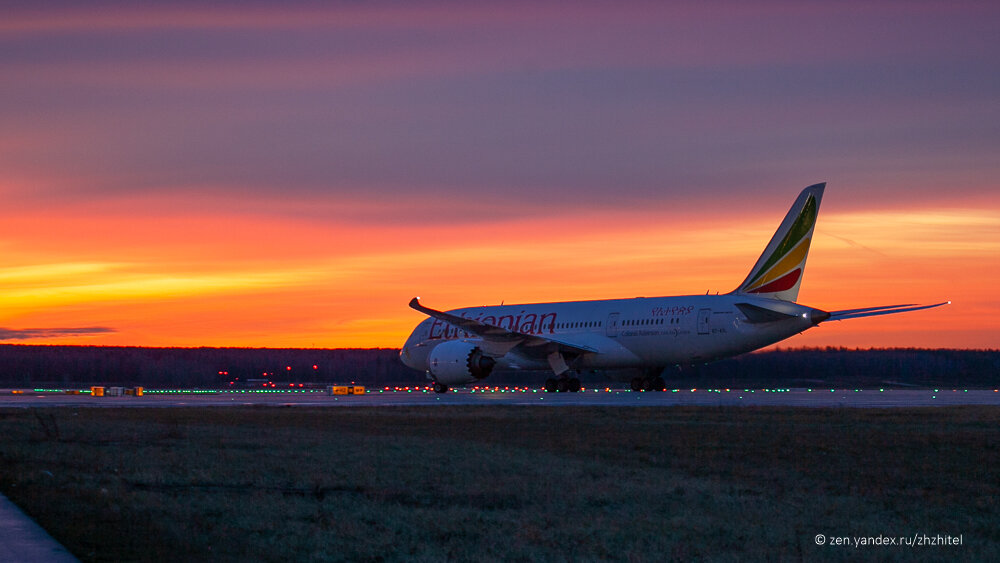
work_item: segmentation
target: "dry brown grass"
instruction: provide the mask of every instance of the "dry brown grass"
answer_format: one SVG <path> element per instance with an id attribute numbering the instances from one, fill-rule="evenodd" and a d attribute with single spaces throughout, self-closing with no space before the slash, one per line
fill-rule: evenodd
<path id="1" fill-rule="evenodd" d="M 334 409 L 267 408 L 0 410 L 0 488 L 81 559 L 96 561 L 131 560 L 399 561 L 404 560 L 623 560 L 627 561 L 773 559 L 1000 559 L 1000 453 L 1000 409 L 981 407 L 878 410 L 734 408 L 423 407 Z M 852 536 L 909 535 L 963 534 L 962 547 L 817 547 L 815 534 Z"/>

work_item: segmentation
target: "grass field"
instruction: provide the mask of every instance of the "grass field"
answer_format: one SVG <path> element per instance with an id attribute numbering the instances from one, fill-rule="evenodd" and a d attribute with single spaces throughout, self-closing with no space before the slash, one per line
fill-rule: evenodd
<path id="1" fill-rule="evenodd" d="M 745 560 L 1000 560 L 1000 409 L 973 407 L 880 410 L 753 408 L 424 407 L 418 408 L 233 408 L 0 410 L 0 489 L 76 555 L 86 561 L 159 560 L 365 561 L 468 560 L 578 561 Z M 961 546 L 835 546 L 836 537 L 897 538 L 961 536 Z M 828 540 L 817 546 L 818 533 Z"/>

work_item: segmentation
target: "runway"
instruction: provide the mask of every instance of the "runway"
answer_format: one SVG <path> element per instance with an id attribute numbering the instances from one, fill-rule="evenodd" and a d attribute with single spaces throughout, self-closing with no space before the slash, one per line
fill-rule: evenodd
<path id="1" fill-rule="evenodd" d="M 394 388 L 370 389 L 363 395 L 346 395 L 332 396 L 323 391 L 281 391 L 273 392 L 220 390 L 147 390 L 144 396 L 92 397 L 87 394 L 71 395 L 59 390 L 24 390 L 18 395 L 10 389 L 0 389 L 0 408 L 57 407 L 93 407 L 97 408 L 150 407 L 154 408 L 246 406 L 299 407 L 380 407 L 403 406 L 477 405 L 643 407 L 700 406 L 763 406 L 887 408 L 967 405 L 1000 405 L 1000 392 L 996 389 L 819 389 L 674 389 L 661 392 L 637 392 L 619 389 L 586 389 L 578 393 L 546 393 L 540 389 L 491 387 L 453 390 L 440 396 L 425 388 Z"/>

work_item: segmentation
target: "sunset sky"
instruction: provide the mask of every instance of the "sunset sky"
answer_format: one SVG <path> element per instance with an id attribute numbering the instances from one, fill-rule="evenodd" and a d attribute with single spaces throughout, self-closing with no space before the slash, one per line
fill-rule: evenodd
<path id="1" fill-rule="evenodd" d="M 375 2 L 94 2 L 6 3 L 0 18 L 0 333 L 3 342 L 151 346 L 398 347 L 422 316 L 406 306 L 416 294 L 430 307 L 729 292 L 742 281 L 799 191 L 810 183 L 828 182 L 799 301 L 825 310 L 952 300 L 953 305 L 929 311 L 824 324 L 780 346 L 999 348 L 1000 322 L 1000 5 L 996 2 Z"/>

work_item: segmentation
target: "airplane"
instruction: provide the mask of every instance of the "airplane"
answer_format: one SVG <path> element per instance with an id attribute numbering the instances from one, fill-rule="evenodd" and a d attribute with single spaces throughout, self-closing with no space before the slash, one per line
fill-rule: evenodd
<path id="1" fill-rule="evenodd" d="M 631 379 L 631 388 L 636 391 L 661 391 L 666 388 L 662 373 L 667 367 L 699 364 L 743 354 L 789 338 L 824 322 L 917 311 L 947 305 L 950 301 L 931 305 L 901 304 L 828 311 L 796 303 L 825 185 L 821 182 L 803 189 L 742 284 L 728 294 L 676 296 L 472 307 L 442 311 L 423 306 L 417 296 L 408 305 L 429 317 L 418 324 L 399 352 L 404 365 L 425 372 L 436 393 L 446 393 L 450 386 L 476 382 L 488 377 L 495 368 L 551 371 L 545 383 L 545 392 L 578 392 L 582 385 L 575 374 L 585 370 L 644 373 Z"/>

